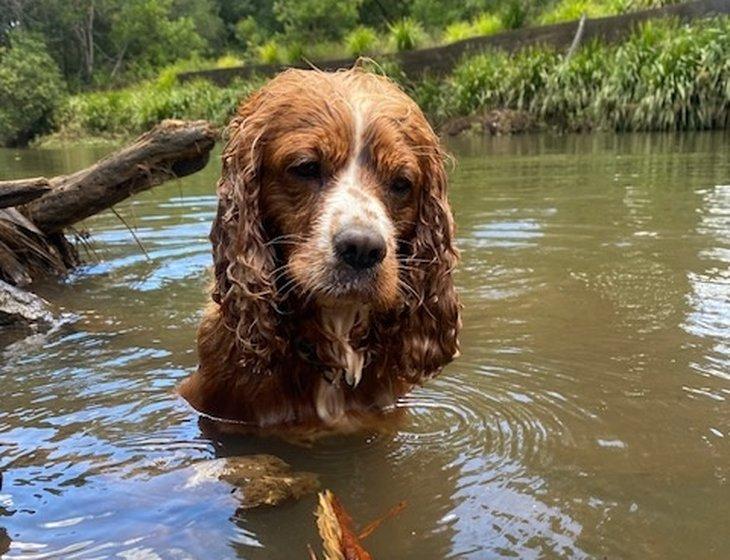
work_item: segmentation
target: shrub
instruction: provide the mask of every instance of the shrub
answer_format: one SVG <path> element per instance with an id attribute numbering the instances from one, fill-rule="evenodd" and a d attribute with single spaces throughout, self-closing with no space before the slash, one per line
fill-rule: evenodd
<path id="1" fill-rule="evenodd" d="M 15 145 L 25 145 L 36 135 L 50 130 L 52 115 L 64 93 L 64 86 L 59 69 L 48 53 L 44 43 L 39 39 L 21 32 L 12 32 L 9 37 L 10 47 L 0 47 L 0 144 Z"/>
<path id="2" fill-rule="evenodd" d="M 442 40 L 446 43 L 451 43 L 472 37 L 474 34 L 472 25 L 468 22 L 459 21 L 461 22 L 455 22 L 447 26 L 444 32 Z"/>
<path id="3" fill-rule="evenodd" d="M 215 68 L 221 69 L 222 68 L 231 68 L 238 67 L 243 65 L 243 61 L 236 56 L 229 53 L 219 57 L 215 62 Z"/>
<path id="4" fill-rule="evenodd" d="M 598 17 L 615 14 L 621 11 L 619 2 L 609 2 L 594 0 L 560 0 L 553 8 L 541 14 L 538 19 L 538 22 L 545 25 L 568 21 L 579 20 L 584 13 L 588 17 Z"/>
<path id="5" fill-rule="evenodd" d="M 451 24 L 446 28 L 443 38 L 444 42 L 449 43 L 473 37 L 489 35 L 499 32 L 503 29 L 502 21 L 500 17 L 496 15 L 488 13 L 483 13 L 470 23 L 464 22 L 456 22 Z"/>
<path id="6" fill-rule="evenodd" d="M 345 44 L 348 54 L 353 57 L 357 57 L 369 54 L 373 54 L 378 37 L 376 33 L 371 27 L 359 26 L 351 31 L 345 38 Z"/>
<path id="7" fill-rule="evenodd" d="M 160 87 L 157 82 L 139 84 L 133 88 L 113 91 L 84 93 L 72 96 L 57 110 L 56 120 L 66 133 L 76 135 L 120 135 L 129 136 L 141 133 L 165 118 L 206 119 L 220 126 L 226 124 L 240 102 L 261 83 L 254 80 L 246 82 L 238 81 L 223 89 L 203 80 L 193 82 L 178 84 L 173 87 Z"/>
<path id="8" fill-rule="evenodd" d="M 503 29 L 502 21 L 500 17 L 494 14 L 487 13 L 483 13 L 473 22 L 472 26 L 475 31 L 475 35 L 479 36 L 495 34 Z"/>
<path id="9" fill-rule="evenodd" d="M 528 3 L 524 0 L 510 0 L 503 9 L 500 16 L 501 17 L 502 27 L 505 29 L 517 29 L 523 27 L 528 20 L 529 12 Z"/>
<path id="10" fill-rule="evenodd" d="M 280 45 L 274 40 L 270 40 L 259 47 L 259 58 L 262 63 L 269 64 L 277 64 L 282 62 L 283 58 L 283 54 Z"/>
<path id="11" fill-rule="evenodd" d="M 422 27 L 416 20 L 405 18 L 390 26 L 390 32 L 396 51 L 400 52 L 415 49 L 423 40 L 425 35 Z"/>
<path id="12" fill-rule="evenodd" d="M 305 52 L 304 48 L 300 42 L 296 41 L 288 44 L 284 47 L 284 61 L 290 64 L 298 63 L 302 61 L 305 57 Z"/>
<path id="13" fill-rule="evenodd" d="M 363 0 L 276 0 L 274 4 L 274 11 L 276 18 L 284 28 L 288 37 L 309 42 L 323 39 L 338 40 L 342 38 L 344 32 L 355 26 L 358 18 L 358 9 Z"/>

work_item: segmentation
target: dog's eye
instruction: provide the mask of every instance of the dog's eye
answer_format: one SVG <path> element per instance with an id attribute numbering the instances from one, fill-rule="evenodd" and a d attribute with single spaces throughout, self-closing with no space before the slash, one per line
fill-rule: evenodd
<path id="1" fill-rule="evenodd" d="M 308 161 L 293 166 L 288 169 L 289 172 L 296 177 L 303 180 L 318 180 L 321 176 L 321 167 L 318 161 Z"/>
<path id="2" fill-rule="evenodd" d="M 402 197 L 407 196 L 410 192 L 412 188 L 412 184 L 410 180 L 405 177 L 398 177 L 391 182 L 390 187 L 391 192 L 397 196 Z"/>

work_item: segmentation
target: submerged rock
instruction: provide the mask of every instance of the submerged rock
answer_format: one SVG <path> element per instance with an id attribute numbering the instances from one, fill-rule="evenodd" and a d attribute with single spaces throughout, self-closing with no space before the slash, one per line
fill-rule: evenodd
<path id="1" fill-rule="evenodd" d="M 184 487 L 189 488 L 216 481 L 223 481 L 236 487 L 235 494 L 241 501 L 241 508 L 248 509 L 265 505 L 274 506 L 291 499 L 297 500 L 318 490 L 320 485 L 317 475 L 313 473 L 293 471 L 290 465 L 277 457 L 265 454 L 237 457 L 232 457 L 201 462 L 193 466 L 193 472 Z"/>
<path id="2" fill-rule="evenodd" d="M 12 325 L 17 326 L 49 326 L 54 318 L 48 308 L 48 303 L 40 297 L 11 285 L 0 279 L 0 327 Z"/>

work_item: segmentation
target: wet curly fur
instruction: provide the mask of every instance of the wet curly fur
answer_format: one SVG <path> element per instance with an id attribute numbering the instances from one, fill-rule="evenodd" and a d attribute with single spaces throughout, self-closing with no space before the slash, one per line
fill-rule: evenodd
<path id="1" fill-rule="evenodd" d="M 392 407 L 411 387 L 435 375 L 458 354 L 459 305 L 451 277 L 459 255 L 454 245 L 454 225 L 446 194 L 447 180 L 439 141 L 416 104 L 388 79 L 354 69 L 336 73 L 296 70 L 285 71 L 244 102 L 229 125 L 217 191 L 219 203 L 211 234 L 214 263 L 212 298 L 198 331 L 199 369 L 180 386 L 180 393 L 198 410 L 210 416 L 239 421 L 261 427 L 316 426 L 339 429 L 355 428 Z M 387 242 L 387 253 L 382 263 L 366 275 L 345 276 L 332 256 L 332 233 L 353 221 L 379 230 Z"/>

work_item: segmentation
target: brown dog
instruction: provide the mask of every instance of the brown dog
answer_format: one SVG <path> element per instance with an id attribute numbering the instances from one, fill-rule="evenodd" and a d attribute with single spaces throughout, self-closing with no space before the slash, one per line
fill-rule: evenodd
<path id="1" fill-rule="evenodd" d="M 229 126 L 218 193 L 219 205 L 211 233 L 215 277 L 212 300 L 198 331 L 199 369 L 180 386 L 181 394 L 199 411 L 214 417 L 240 421 L 259 427 L 308 427 L 344 430 L 360 427 L 366 418 L 381 415 L 415 384 L 435 375 L 458 354 L 459 306 L 451 275 L 457 260 L 452 216 L 446 196 L 447 181 L 439 141 L 416 104 L 388 79 L 355 69 L 336 73 L 293 69 L 280 74 L 244 103 Z"/>

